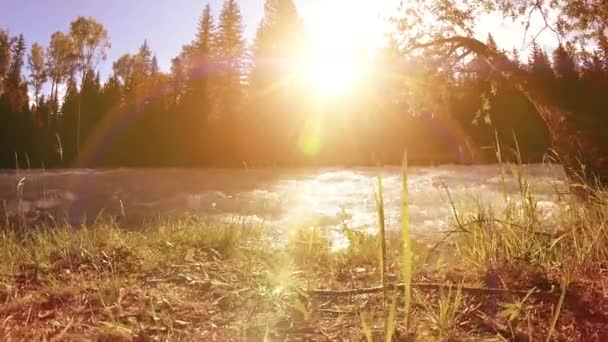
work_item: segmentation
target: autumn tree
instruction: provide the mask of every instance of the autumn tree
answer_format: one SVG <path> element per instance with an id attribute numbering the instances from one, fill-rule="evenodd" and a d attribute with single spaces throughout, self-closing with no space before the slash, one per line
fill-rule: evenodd
<path id="1" fill-rule="evenodd" d="M 472 55 L 479 56 L 501 78 L 513 85 L 531 102 L 546 124 L 551 136 L 553 148 L 569 177 L 577 182 L 582 179 L 593 184 L 597 178 L 602 184 L 608 184 L 608 138 L 601 122 L 592 120 L 589 116 L 565 107 L 551 95 L 549 89 L 541 84 L 532 71 L 519 67 L 512 57 L 501 51 L 494 51 L 486 44 L 475 38 L 480 18 L 490 15 L 499 16 L 514 23 L 522 23 L 520 31 L 524 41 L 529 41 L 543 32 L 551 32 L 564 43 L 570 42 L 584 44 L 596 43 L 605 36 L 608 17 L 603 0 L 579 1 L 562 0 L 546 1 L 519 1 L 477 0 L 464 2 L 448 0 L 430 1 L 402 2 L 400 14 L 396 21 L 404 53 L 410 56 L 420 54 L 422 49 L 451 62 L 443 64 L 442 68 L 457 66 L 455 62 Z M 539 29 L 532 33 L 533 21 L 543 23 Z"/>
<path id="2" fill-rule="evenodd" d="M 59 107 L 58 89 L 64 82 L 68 80 L 73 73 L 74 69 L 74 48 L 73 43 L 69 36 L 59 31 L 52 34 L 46 54 L 46 66 L 48 77 L 50 78 L 51 84 L 49 99 L 51 103 L 51 110 L 52 114 L 57 114 Z"/>
<path id="3" fill-rule="evenodd" d="M 47 79 L 46 65 L 45 54 L 44 49 L 38 43 L 34 43 L 31 47 L 30 55 L 28 57 L 28 64 L 30 71 L 30 83 L 34 91 L 35 102 L 38 106 L 39 97 L 43 86 Z"/>
<path id="4" fill-rule="evenodd" d="M 81 77 L 80 88 L 84 86 L 86 74 L 90 69 L 94 71 L 98 63 L 106 58 L 106 52 L 110 45 L 109 36 L 107 31 L 104 26 L 93 18 L 79 17 L 70 24 L 70 37 L 73 42 L 74 50 L 77 63 L 76 65 Z M 81 107 L 82 102 L 79 96 L 78 105 L 76 132 L 76 150 L 79 154 L 81 141 L 80 136 Z"/>

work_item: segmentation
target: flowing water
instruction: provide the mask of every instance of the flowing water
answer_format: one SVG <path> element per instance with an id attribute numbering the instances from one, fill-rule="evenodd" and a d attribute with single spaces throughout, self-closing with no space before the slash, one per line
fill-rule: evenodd
<path id="1" fill-rule="evenodd" d="M 4 211 L 8 217 L 22 212 L 32 217 L 34 213 L 48 213 L 74 224 L 89 222 L 101 213 L 118 216 L 127 221 L 137 221 L 151 216 L 193 213 L 212 218 L 238 218 L 282 229 L 304 224 L 333 227 L 343 222 L 352 228 L 374 230 L 378 226 L 374 193 L 377 189 L 378 168 L 333 168 L 328 169 L 266 169 L 244 170 L 204 169 L 139 169 L 24 171 L 0 173 L 0 203 L 4 202 Z M 450 223 L 451 211 L 445 191 L 446 186 L 455 202 L 470 201 L 477 198 L 488 204 L 504 202 L 504 197 L 518 194 L 518 187 L 514 177 L 503 178 L 498 165 L 460 166 L 416 167 L 408 169 L 411 225 L 414 233 L 421 235 L 447 229 Z M 555 202 L 555 184 L 562 184 L 563 175 L 559 167 L 543 165 L 529 165 L 523 169 L 539 201 L 539 206 L 550 212 Z M 398 229 L 401 215 L 401 169 L 385 167 L 382 172 L 387 228 Z"/>

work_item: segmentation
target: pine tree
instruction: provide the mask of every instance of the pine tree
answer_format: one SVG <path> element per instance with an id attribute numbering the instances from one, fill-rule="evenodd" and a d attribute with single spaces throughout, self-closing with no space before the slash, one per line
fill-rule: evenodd
<path id="1" fill-rule="evenodd" d="M 147 40 L 144 40 L 144 42 L 141 46 L 136 56 L 137 68 L 137 72 L 141 74 L 144 78 L 150 76 L 152 72 L 152 53 L 149 47 Z"/>
<path id="2" fill-rule="evenodd" d="M 554 87 L 554 74 L 551 63 L 547 55 L 535 40 L 533 41 L 531 51 L 528 58 L 528 68 L 531 74 L 530 84 L 540 93 L 542 93 L 549 97 Z"/>
<path id="3" fill-rule="evenodd" d="M 212 130 L 209 126 L 209 121 L 217 115 L 216 105 L 221 102 L 214 100 L 220 88 L 216 82 L 220 81 L 219 59 L 217 55 L 218 35 L 214 22 L 211 7 L 207 3 L 200 17 L 195 38 L 191 44 L 184 47 L 182 53 L 184 65 L 186 72 L 186 93 L 182 106 L 181 129 L 187 138 L 182 140 L 182 149 L 193 153 L 194 157 L 186 158 L 191 166 L 200 165 L 208 154 L 204 146 L 209 144 L 209 134 Z"/>
<path id="4" fill-rule="evenodd" d="M 157 75 L 159 72 L 159 67 L 158 60 L 156 54 L 154 54 L 152 58 L 151 67 L 151 75 Z"/>
<path id="5" fill-rule="evenodd" d="M 277 161 L 288 155 L 287 150 L 298 142 L 292 142 L 295 131 L 302 130 L 301 123 L 305 111 L 303 107 L 294 105 L 296 103 L 306 103 L 303 90 L 310 90 L 310 87 L 305 87 L 300 83 L 306 80 L 299 79 L 302 74 L 302 59 L 305 55 L 308 47 L 302 21 L 292 0 L 266 0 L 264 7 L 264 16 L 257 30 L 253 48 L 252 69 L 249 76 L 248 93 L 251 99 L 250 108 L 255 115 L 249 115 L 250 121 L 247 127 L 260 135 L 254 138 L 259 142 L 246 154 L 267 162 L 271 160 Z"/>
<path id="6" fill-rule="evenodd" d="M 215 26 L 213 21 L 213 17 L 211 7 L 208 3 L 204 9 L 202 14 L 199 20 L 197 32 L 195 42 L 194 40 L 193 45 L 195 52 L 198 56 L 207 56 L 211 54 L 211 50 L 216 38 Z"/>
<path id="7" fill-rule="evenodd" d="M 173 106 L 180 105 L 186 94 L 187 84 L 187 71 L 185 67 L 183 62 L 184 56 L 179 56 L 172 59 L 171 64 L 171 73 L 170 71 L 171 78 L 170 82 L 171 94 L 172 100 L 171 101 Z"/>
<path id="8" fill-rule="evenodd" d="M 24 65 L 24 57 L 26 49 L 25 40 L 23 35 L 19 35 L 14 44 L 12 48 L 12 61 L 9 68 L 7 77 L 14 82 L 19 83 L 22 81 L 22 69 Z"/>
<path id="9" fill-rule="evenodd" d="M 225 119 L 232 121 L 238 113 L 240 107 L 243 99 L 242 79 L 245 63 L 245 41 L 243 37 L 243 29 L 242 16 L 238 4 L 236 0 L 226 0 L 223 5 L 218 26 L 217 45 L 217 55 L 219 67 L 219 97 L 220 101 L 223 105 L 222 111 Z"/>
<path id="10" fill-rule="evenodd" d="M 11 53 L 12 41 L 8 33 L 0 28 L 0 96 L 4 91 L 4 86 L 5 78 L 11 63 Z"/>
<path id="11" fill-rule="evenodd" d="M 103 115 L 100 111 L 101 89 L 101 85 L 98 76 L 93 70 L 89 69 L 85 76 L 85 80 L 82 86 L 80 94 L 82 98 L 82 111 L 88 115 L 82 117 L 82 130 L 80 138 L 81 139 L 80 143 L 83 144 L 87 142 L 90 135 L 93 131 L 95 127 L 101 120 Z"/>
<path id="12" fill-rule="evenodd" d="M 22 34 L 16 40 L 12 48 L 12 59 L 6 77 L 5 94 L 8 98 L 8 102 L 14 112 L 23 112 L 28 104 L 27 86 L 22 77 L 22 71 L 24 64 L 24 58 L 26 50 L 25 40 Z"/>
<path id="13" fill-rule="evenodd" d="M 216 63 L 218 72 L 214 78 L 215 83 L 214 96 L 217 100 L 218 122 L 209 124 L 216 124 L 220 126 L 213 129 L 215 137 L 209 138 L 217 144 L 211 144 L 209 148 L 216 156 L 210 158 L 222 163 L 233 162 L 237 160 L 237 149 L 240 126 L 239 117 L 242 112 L 242 106 L 244 102 L 244 96 L 242 80 L 244 73 L 246 48 L 243 36 L 243 26 L 241 13 L 236 0 L 225 0 L 219 18 L 216 43 Z"/>
<path id="14" fill-rule="evenodd" d="M 215 78 L 216 66 L 214 59 L 215 47 L 218 42 L 217 35 L 210 6 L 208 3 L 204 9 L 199 22 L 197 34 L 195 39 L 188 50 L 189 65 L 191 69 L 188 72 L 188 78 L 191 101 L 189 105 L 193 111 L 192 115 L 197 116 L 200 122 L 196 124 L 200 129 L 204 120 L 203 116 L 210 116 L 213 107 L 212 101 L 212 84 Z"/>
<path id="15" fill-rule="evenodd" d="M 535 40 L 532 44 L 532 48 L 529 57 L 528 64 L 531 72 L 538 77 L 546 79 L 553 75 L 551 64 L 547 55 Z"/>
<path id="16" fill-rule="evenodd" d="M 553 55 L 553 66 L 557 77 L 565 82 L 570 83 L 574 83 L 578 78 L 578 74 L 576 69 L 576 65 L 573 57 L 571 53 L 560 43 L 559 46 L 554 50 Z"/>
<path id="17" fill-rule="evenodd" d="M 268 93 L 268 88 L 277 88 L 277 85 L 287 84 L 288 78 L 292 77 L 294 73 L 298 72 L 298 61 L 306 47 L 304 43 L 306 41 L 302 22 L 299 16 L 295 5 L 292 0 L 266 0 L 264 17 L 257 31 L 254 46 L 254 67 L 250 77 L 250 91 L 258 97 L 258 93 Z"/>
<path id="18" fill-rule="evenodd" d="M 553 87 L 555 91 L 553 95 L 556 97 L 557 101 L 561 103 L 566 108 L 572 110 L 576 106 L 576 102 L 580 101 L 579 82 L 577 67 L 575 63 L 573 55 L 561 44 L 553 51 L 553 66 L 556 77 Z"/>
<path id="19" fill-rule="evenodd" d="M 68 78 L 67 83 L 66 92 L 61 106 L 59 132 L 62 148 L 62 154 L 61 158 L 63 163 L 71 163 L 77 156 L 77 142 L 76 129 L 78 122 L 78 104 L 80 96 L 75 78 L 72 76 Z"/>
<path id="20" fill-rule="evenodd" d="M 151 90 L 148 86 L 148 82 L 152 74 L 153 64 L 152 57 L 152 53 L 148 45 L 147 41 L 144 41 L 140 47 L 137 54 L 127 57 L 127 63 L 125 72 L 130 74 L 126 77 L 129 79 L 127 95 L 129 99 L 128 104 L 142 105 L 146 100 L 151 94 Z"/>

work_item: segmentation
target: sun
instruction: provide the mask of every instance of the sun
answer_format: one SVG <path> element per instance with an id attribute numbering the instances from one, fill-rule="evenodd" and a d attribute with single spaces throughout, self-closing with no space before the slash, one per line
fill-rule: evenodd
<path id="1" fill-rule="evenodd" d="M 309 60 L 309 69 L 308 74 L 310 78 L 311 85 L 317 94 L 325 96 L 333 96 L 345 92 L 354 86 L 361 72 L 356 64 L 352 55 L 347 50 L 338 50 L 334 51 L 326 50 L 321 50 Z"/>
<path id="2" fill-rule="evenodd" d="M 308 57 L 304 61 L 302 70 L 312 89 L 318 96 L 325 97 L 341 96 L 351 92 L 361 84 L 366 74 L 372 67 L 372 56 L 374 51 L 381 46 L 384 38 L 386 23 L 380 19 L 380 13 L 390 0 L 330 0 L 318 1 L 309 1 L 302 9 L 304 20 L 310 41 L 310 49 Z"/>

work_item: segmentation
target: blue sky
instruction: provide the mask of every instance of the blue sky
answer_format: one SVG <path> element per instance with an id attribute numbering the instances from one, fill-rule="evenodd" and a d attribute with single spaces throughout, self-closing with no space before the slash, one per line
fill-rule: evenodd
<path id="1" fill-rule="evenodd" d="M 112 62 L 125 53 L 136 51 L 143 41 L 147 39 L 152 49 L 157 55 L 162 70 L 169 70 L 170 60 L 178 54 L 182 46 L 192 40 L 196 31 L 198 19 L 207 2 L 203 0 L 0 0 L 0 28 L 7 29 L 13 35 L 23 33 L 29 47 L 35 41 L 47 46 L 50 35 L 56 31 L 68 31 L 70 22 L 78 16 L 92 16 L 101 22 L 109 31 L 112 47 L 108 54 L 108 60 L 99 66 L 103 75 L 107 75 L 112 67 Z M 245 21 L 247 37 L 252 37 L 263 14 L 263 0 L 246 0 L 239 2 Z M 211 0 L 210 3 L 216 16 L 221 7 L 222 0 Z"/>
<path id="2" fill-rule="evenodd" d="M 0 28 L 7 29 L 13 35 L 23 33 L 29 47 L 35 41 L 47 47 L 50 35 L 56 31 L 68 31 L 70 22 L 78 16 L 91 16 L 102 22 L 109 32 L 112 46 L 108 54 L 108 60 L 102 63 L 99 67 L 104 78 L 111 72 L 112 62 L 125 53 L 134 53 L 145 39 L 157 55 L 161 69 L 165 71 L 169 70 L 171 59 L 178 55 L 183 45 L 189 43 L 194 38 L 198 20 L 205 5 L 209 2 L 216 17 L 220 10 L 223 0 L 0 0 Z M 299 11 L 309 25 L 309 29 L 342 26 L 347 27 L 349 37 L 369 31 L 376 24 L 371 8 L 392 11 L 399 0 L 295 0 Z M 522 45 L 521 28 L 496 16 L 486 16 L 479 24 L 479 37 L 484 40 L 488 32 L 493 32 L 500 47 L 509 48 Z M 244 20 L 246 37 L 252 38 L 263 15 L 263 0 L 239 0 Z M 549 31 L 540 36 L 541 44 L 550 51 L 558 44 Z M 349 9 L 348 15 L 336 17 L 332 14 L 345 8 Z M 530 30 L 533 33 L 541 23 L 537 17 Z M 331 22 L 322 23 L 323 14 L 331 16 Z M 344 21 L 336 26 L 335 20 Z"/>

